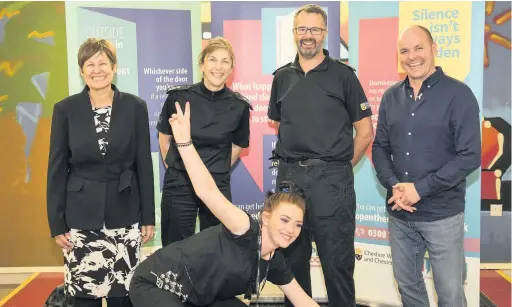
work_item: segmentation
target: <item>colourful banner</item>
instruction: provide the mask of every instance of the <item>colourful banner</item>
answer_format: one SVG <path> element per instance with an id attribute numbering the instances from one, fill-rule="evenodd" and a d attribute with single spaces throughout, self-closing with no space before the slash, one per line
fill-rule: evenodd
<path id="1" fill-rule="evenodd" d="M 10 229 L 29 227 L 32 231 L 14 238 L 7 234 L 0 238 L 3 243 L 17 245 L 18 253 L 2 255 L 0 266 L 41 266 L 62 264 L 61 252 L 49 235 L 46 216 L 45 190 L 48 144 L 53 104 L 68 95 L 81 91 L 84 85 L 80 76 L 76 58 L 79 45 L 88 37 L 103 37 L 113 42 L 118 52 L 118 72 L 114 81 L 120 90 L 138 95 L 148 103 L 155 182 L 157 234 L 150 246 L 159 247 L 161 184 L 164 172 L 160 156 L 155 127 L 169 85 L 194 83 L 202 79 L 196 62 L 204 39 L 214 36 L 224 36 L 233 44 L 237 62 L 228 86 L 249 98 L 252 104 L 250 148 L 244 151 L 232 175 L 233 202 L 253 215 L 259 211 L 266 191 L 274 189 L 278 169 L 269 158 L 276 142 L 276 130 L 267 113 L 273 71 L 294 59 L 296 53 L 291 30 L 295 10 L 306 3 L 293 2 L 158 2 L 11 2 L 0 9 L 0 167 L 0 203 L 4 204 L 0 222 Z M 329 34 L 324 47 L 335 57 L 348 58 L 351 66 L 355 68 L 373 111 L 372 124 L 376 126 L 382 93 L 391 85 L 403 79 L 403 72 L 396 58 L 396 41 L 401 31 L 410 25 L 419 24 L 430 30 L 438 47 L 436 62 L 448 74 L 468 84 L 482 104 L 483 67 L 496 78 L 486 84 L 490 100 L 484 113 L 483 180 L 488 183 L 482 191 L 482 205 L 499 204 L 510 207 L 510 145 L 510 109 L 510 68 L 498 59 L 510 59 L 510 29 L 501 37 L 510 17 L 510 5 L 506 8 L 497 3 L 484 8 L 484 2 L 461 2 L 318 2 L 327 11 Z M 357 198 L 356 261 L 356 292 L 359 303 L 400 305 L 392 270 L 389 243 L 388 218 L 384 204 L 385 191 L 377 181 L 371 160 L 371 146 L 355 170 L 355 185 Z M 467 293 L 469 306 L 478 305 L 480 246 L 480 173 L 475 171 L 468 180 L 465 229 L 465 242 L 468 271 Z M 502 239 L 506 229 L 510 230 L 510 210 L 500 219 L 481 213 L 489 224 L 500 225 L 500 231 L 482 227 L 490 251 L 509 248 L 511 240 Z M 313 245 L 312 266 L 313 295 L 320 300 L 327 299 L 318 257 Z M 433 303 L 434 293 L 430 263 L 427 256 L 424 261 L 424 276 Z M 487 259 L 502 261 L 500 257 L 488 251 Z M 20 241 L 34 241 L 34 246 L 18 246 Z M 30 204 L 31 210 L 20 210 L 19 204 Z M 484 28 L 484 11 L 489 15 L 489 24 Z M 38 250 L 39 259 L 32 257 L 34 248 Z"/>
<path id="2" fill-rule="evenodd" d="M 511 263 L 512 238 L 511 191 L 511 100 L 511 52 L 512 48 L 511 37 L 511 2 L 487 1 L 485 9 L 486 18 L 485 27 L 485 39 L 483 95 L 482 156 L 481 246 L 481 262 L 486 264 L 490 268 L 497 263 L 504 264 Z M 491 213 L 491 208 L 499 208 L 502 214 Z"/>
<path id="3" fill-rule="evenodd" d="M 420 25 L 425 27 L 431 32 L 433 39 L 437 46 L 436 64 L 443 67 L 444 72 L 459 80 L 464 81 L 470 70 L 469 64 L 471 56 L 472 24 L 472 2 L 425 2 L 420 5 L 416 2 L 401 2 L 399 10 L 399 32 L 412 25 Z M 403 72 L 400 66 L 398 71 Z"/>
<path id="4" fill-rule="evenodd" d="M 359 29 L 360 41 L 359 39 L 360 62 L 365 64 L 360 66 L 358 73 L 359 80 L 367 96 L 372 112 L 372 122 L 375 133 L 378 117 L 378 112 L 382 96 L 385 90 L 394 84 L 400 81 L 401 77 L 395 68 L 397 63 L 396 49 L 396 45 L 388 42 L 397 40 L 398 17 L 392 18 L 364 19 L 360 21 Z M 371 162 L 371 143 L 367 150 L 367 156 Z M 375 46 L 379 47 L 379 57 L 375 56 Z M 382 33 L 388 33 L 388 35 L 382 35 Z M 379 32 L 374 30 L 379 28 Z"/>
<path id="5" fill-rule="evenodd" d="M 68 95 L 66 49 L 66 27 L 63 2 L 3 2 L 0 6 L 0 200 L 0 225 L 7 230 L 0 233 L 0 241 L 5 252 L 0 253 L 0 267 L 18 267 L 56 265 L 62 262 L 62 254 L 56 243 L 50 236 L 46 212 L 46 181 L 51 116 L 54 104 Z"/>

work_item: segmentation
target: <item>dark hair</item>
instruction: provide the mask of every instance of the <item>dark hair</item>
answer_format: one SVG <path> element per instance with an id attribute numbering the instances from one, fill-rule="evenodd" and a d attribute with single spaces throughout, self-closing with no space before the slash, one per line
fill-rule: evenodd
<path id="1" fill-rule="evenodd" d="M 325 11 L 318 5 L 310 4 L 303 6 L 297 10 L 294 16 L 294 28 L 297 21 L 298 15 L 302 12 L 304 11 L 305 13 L 312 14 L 312 13 L 319 14 L 322 16 L 326 29 L 327 27 L 327 15 Z"/>
<path id="2" fill-rule="evenodd" d="M 276 192 L 269 191 L 266 196 L 263 207 L 261 212 L 266 212 L 271 213 L 281 202 L 285 202 L 296 205 L 298 207 L 305 213 L 306 207 L 304 198 L 304 194 L 301 188 L 291 181 L 284 181 L 279 184 Z"/>
<path id="3" fill-rule="evenodd" d="M 112 43 L 104 39 L 94 38 L 89 38 L 80 46 L 77 57 L 78 64 L 81 71 L 86 61 L 93 57 L 96 53 L 100 52 L 105 54 L 113 67 L 117 62 L 116 52 L 115 48 Z"/>

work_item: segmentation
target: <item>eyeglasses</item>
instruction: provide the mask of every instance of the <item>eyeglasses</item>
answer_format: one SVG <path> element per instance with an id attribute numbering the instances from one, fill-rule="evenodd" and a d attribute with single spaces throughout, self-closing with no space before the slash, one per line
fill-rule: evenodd
<path id="1" fill-rule="evenodd" d="M 296 27 L 294 29 L 298 35 L 306 35 L 307 32 L 310 31 L 312 35 L 321 35 L 325 29 L 316 27 L 309 28 L 305 27 Z"/>

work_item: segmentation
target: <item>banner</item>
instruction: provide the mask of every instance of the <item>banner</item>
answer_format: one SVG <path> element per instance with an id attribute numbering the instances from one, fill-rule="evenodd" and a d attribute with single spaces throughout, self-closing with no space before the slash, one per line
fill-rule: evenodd
<path id="1" fill-rule="evenodd" d="M 497 268 L 511 263 L 512 226 L 511 203 L 511 103 L 511 56 L 512 44 L 510 40 L 511 36 L 511 2 L 486 1 L 486 7 L 484 73 L 483 89 L 484 97 L 483 103 L 482 148 L 482 160 L 481 231 L 481 263 L 485 264 L 485 268 Z M 501 213 L 490 212 L 492 208 L 498 208 Z"/>
<path id="2" fill-rule="evenodd" d="M 80 92 L 84 86 L 76 59 L 79 46 L 89 37 L 103 38 L 112 42 L 117 47 L 118 67 L 114 82 L 119 90 L 136 95 L 145 100 L 148 106 L 155 187 L 156 231 L 155 238 L 147 246 L 160 246 L 160 214 L 161 186 L 165 171 L 161 159 L 156 126 L 163 104 L 167 96 L 166 91 L 171 85 L 191 84 L 201 79 L 196 61 L 201 49 L 200 2 L 130 2 L 94 3 L 66 2 L 68 49 L 69 83 L 70 94 Z"/>
<path id="3" fill-rule="evenodd" d="M 5 231 L 0 232 L 0 240 L 3 251 L 0 255 L 0 267 L 15 267 L 57 265 L 62 262 L 62 254 L 54 240 L 50 236 L 46 211 L 46 181 L 51 123 L 51 116 L 54 104 L 68 95 L 64 3 L 60 2 L 3 2 L 0 6 L 0 200 L 0 223 Z"/>
<path id="4" fill-rule="evenodd" d="M 349 64 L 357 69 L 358 76 L 366 93 L 373 112 L 372 121 L 375 129 L 378 118 L 378 111 L 383 93 L 388 87 L 406 78 L 397 61 L 396 45 L 399 33 L 410 25 L 419 24 L 430 30 L 437 45 L 436 65 L 442 66 L 446 74 L 464 82 L 471 88 L 481 106 L 482 100 L 483 51 L 484 11 L 484 2 L 445 2 L 441 3 L 419 2 L 350 2 L 349 27 Z M 355 274 L 357 299 L 359 303 L 401 306 L 400 297 L 393 275 L 391 253 L 389 245 L 388 217 L 385 206 L 385 198 L 386 192 L 377 180 L 371 160 L 371 144 L 366 156 L 355 168 L 355 185 L 357 201 L 356 225 L 356 265 Z M 478 306 L 479 302 L 480 219 L 480 171 L 475 171 L 468 179 L 465 219 L 465 246 L 468 274 L 465 288 L 469 306 Z M 427 254 L 422 268 L 431 303 L 436 306 L 437 300 L 433 283 L 430 261 Z"/>
<path id="5" fill-rule="evenodd" d="M 276 128 L 267 115 L 273 71 L 294 60 L 296 52 L 292 30 L 295 11 L 306 2 L 71 2 L 11 2 L 0 9 L 0 168 L 0 203 L 4 204 L 0 221 L 10 229 L 30 229 L 15 236 L 5 233 L 0 239 L 3 244 L 17 246 L 17 252 L 0 257 L 0 266 L 36 266 L 62 264 L 61 250 L 49 236 L 45 196 L 48 143 L 53 105 L 67 96 L 80 92 L 84 86 L 77 63 L 78 47 L 89 37 L 106 38 L 117 47 L 118 71 L 114 81 L 119 90 L 137 95 L 148 103 L 155 187 L 157 235 L 149 246 L 160 247 L 160 199 L 164 170 L 160 155 L 155 126 L 169 86 L 198 82 L 201 78 L 197 58 L 205 41 L 211 37 L 223 36 L 233 44 L 237 65 L 228 82 L 229 87 L 249 98 L 252 102 L 250 147 L 244 150 L 232 174 L 232 202 L 254 215 L 262 208 L 265 192 L 275 188 L 277 169 L 269 159 L 276 142 Z M 510 53 L 510 42 L 496 34 L 505 19 L 504 9 L 498 4 L 487 12 L 494 22 L 484 27 L 485 2 L 376 2 L 318 2 L 328 15 L 328 35 L 324 46 L 333 57 L 341 57 L 355 68 L 373 111 L 372 124 L 376 126 L 381 97 L 385 90 L 405 77 L 397 61 L 396 44 L 400 31 L 413 24 L 423 25 L 431 31 L 438 48 L 436 62 L 447 74 L 469 85 L 482 105 L 483 63 L 497 80 L 487 83 L 490 100 L 507 102 L 503 89 L 511 86 L 504 65 L 495 64 Z M 384 205 L 385 191 L 376 178 L 371 159 L 371 144 L 365 156 L 354 170 L 357 201 L 356 258 L 356 292 L 358 303 L 400 305 L 400 300 L 392 272 L 387 213 Z M 490 204 L 511 204 L 506 195 L 510 190 L 510 153 L 506 145 L 510 143 L 510 116 L 506 117 L 503 105 L 493 105 L 485 109 L 482 181 L 491 183 L 481 191 L 480 171 L 473 173 L 468 180 L 466 201 L 465 242 L 468 276 L 466 288 L 469 306 L 477 306 L 479 297 L 480 226 L 480 198 L 487 211 Z M 318 256 L 314 246 L 311 260 L 313 296 L 323 302 L 327 297 Z M 435 298 L 430 262 L 427 255 L 424 261 L 424 275 L 433 305 Z M 494 250 L 508 240 L 494 240 L 500 231 L 487 232 L 483 231 Z M 505 217 L 489 221 L 505 230 L 511 215 L 508 211 Z M 20 241 L 34 241 L 34 246 L 16 244 Z M 488 254 L 487 258 L 502 262 L 502 258 Z M 41 257 L 34 259 L 34 248 Z M 20 210 L 19 204 L 25 205 L 28 210 Z M 481 213 L 488 220 L 488 213 Z"/>

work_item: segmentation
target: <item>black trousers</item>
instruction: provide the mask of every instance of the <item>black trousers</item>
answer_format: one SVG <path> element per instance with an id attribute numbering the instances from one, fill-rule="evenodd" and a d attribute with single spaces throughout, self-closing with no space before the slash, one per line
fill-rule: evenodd
<path id="1" fill-rule="evenodd" d="M 161 204 L 161 233 L 162 247 L 166 246 L 174 242 L 180 241 L 191 236 L 195 233 L 196 220 L 199 211 L 200 231 L 219 224 L 220 222 L 197 196 L 186 172 L 182 172 L 174 169 L 168 169 L 165 176 Z M 230 173 L 224 174 L 212 174 L 217 185 L 220 190 L 227 199 L 231 201 Z"/>
<path id="2" fill-rule="evenodd" d="M 130 299 L 127 295 L 126 297 L 116 297 L 108 298 L 106 299 L 107 303 L 107 307 L 131 307 L 133 306 L 130 301 Z M 75 298 L 74 300 L 73 307 L 101 307 L 102 305 L 102 300 L 100 299 L 93 299 Z"/>
<path id="3" fill-rule="evenodd" d="M 302 230 L 296 241 L 283 251 L 286 256 L 297 281 L 310 297 L 312 295 L 310 269 L 310 260 L 312 252 L 312 238 L 315 241 L 323 272 L 330 306 L 339 307 L 350 307 L 355 306 L 355 289 L 353 277 L 355 262 L 354 240 L 356 203 L 355 198 L 353 170 L 350 162 L 331 162 L 321 165 L 302 166 L 297 162 L 287 162 L 280 160 L 277 184 L 285 180 L 293 181 L 304 190 L 306 201 L 306 213 Z M 293 306 L 289 300 L 285 300 L 285 306 Z"/>
<path id="4" fill-rule="evenodd" d="M 131 281 L 129 290 L 131 301 L 134 307 L 195 307 L 195 305 L 185 302 L 185 303 L 175 294 L 170 291 L 159 288 L 155 283 L 147 280 L 144 276 L 145 274 L 149 274 L 146 267 L 151 267 L 151 264 L 142 262 L 140 268 L 135 273 Z M 224 300 L 216 300 L 208 305 L 201 305 L 204 307 L 247 307 L 247 305 L 235 297 Z"/>
<path id="5" fill-rule="evenodd" d="M 196 305 L 191 304 L 182 302 L 181 299 L 171 292 L 160 289 L 153 285 L 142 292 L 136 291 L 134 293 L 130 292 L 130 295 L 133 302 L 133 307 L 196 307 Z M 247 305 L 235 297 L 231 299 L 223 300 L 215 300 L 212 304 L 206 305 L 202 305 L 202 307 L 247 307 Z"/>

